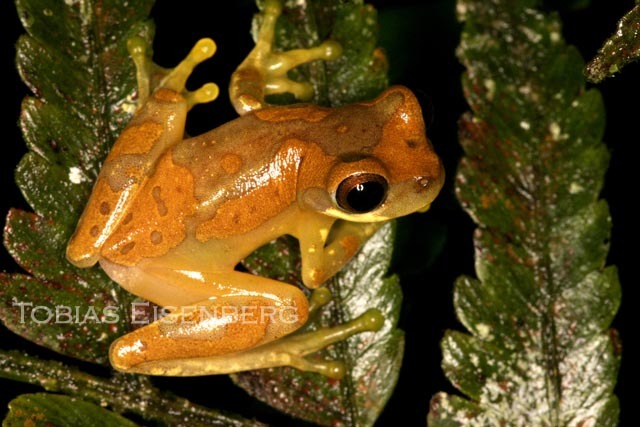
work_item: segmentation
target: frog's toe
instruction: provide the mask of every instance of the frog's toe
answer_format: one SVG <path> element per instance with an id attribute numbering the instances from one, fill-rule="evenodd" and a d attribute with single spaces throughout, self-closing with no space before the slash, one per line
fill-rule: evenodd
<path id="1" fill-rule="evenodd" d="M 147 51 L 147 42 L 142 37 L 134 36 L 127 40 L 127 48 L 136 68 L 136 74 L 139 105 L 144 104 L 148 98 L 150 93 L 150 89 L 151 69 L 153 65 Z"/>
<path id="2" fill-rule="evenodd" d="M 197 104 L 209 102 L 215 99 L 218 95 L 219 91 L 218 86 L 213 83 L 207 83 L 199 89 L 195 91 L 187 91 L 185 87 L 187 80 L 197 65 L 212 57 L 215 53 L 217 48 L 215 42 L 209 38 L 203 38 L 198 41 L 186 57 L 174 68 L 169 71 L 159 84 L 157 89 L 161 88 L 168 89 L 181 94 L 187 99 L 189 108 Z"/>
<path id="3" fill-rule="evenodd" d="M 293 94 L 298 100 L 306 101 L 312 98 L 314 91 L 312 86 L 306 82 L 296 82 L 284 77 L 274 77 L 267 79 L 264 91 L 265 95 L 288 93 Z"/>
<path id="4" fill-rule="evenodd" d="M 344 363 L 340 361 L 324 360 L 314 360 L 292 356 L 289 365 L 302 371 L 319 373 L 329 378 L 340 379 L 344 377 L 346 371 Z"/>
<path id="5" fill-rule="evenodd" d="M 219 94 L 219 88 L 216 84 L 212 83 L 207 83 L 197 90 L 195 91 L 186 91 L 186 98 L 188 103 L 188 107 L 191 108 L 195 105 L 210 102 L 216 99 Z"/>
<path id="6" fill-rule="evenodd" d="M 212 57 L 217 50 L 215 42 L 209 38 L 200 39 L 194 46 L 186 57 L 174 69 L 165 69 L 154 64 L 151 60 L 146 41 L 137 35 L 127 40 L 127 48 L 136 68 L 136 76 L 138 84 L 138 95 L 139 105 L 145 104 L 151 93 L 163 89 L 167 89 L 180 95 L 186 99 L 189 109 L 197 104 L 209 102 L 217 98 L 219 91 L 218 86 L 213 83 L 206 84 L 196 91 L 188 91 L 185 86 L 189 77 L 197 65 Z"/>
<path id="7" fill-rule="evenodd" d="M 171 70 L 162 81 L 159 86 L 165 88 L 178 92 L 184 91 L 186 82 L 196 66 L 214 55 L 216 48 L 215 42 L 209 38 L 203 38 L 198 41 L 189 53 L 176 67 Z"/>
<path id="8" fill-rule="evenodd" d="M 337 42 L 333 40 L 327 40 L 318 46 L 320 53 L 318 59 L 322 59 L 332 61 L 330 60 L 335 60 L 341 57 L 343 50 L 341 45 Z"/>
<path id="9" fill-rule="evenodd" d="M 320 287 L 313 291 L 309 300 L 309 310 L 310 314 L 314 313 L 321 307 L 327 304 L 331 301 L 332 296 L 330 290 L 325 287 Z"/>
<path id="10" fill-rule="evenodd" d="M 291 80 L 287 75 L 288 72 L 301 65 L 317 60 L 332 61 L 338 59 L 342 54 L 342 48 L 340 44 L 332 40 L 328 40 L 317 46 L 305 49 L 297 49 L 281 52 L 270 52 L 264 57 L 268 58 L 263 66 L 265 70 L 265 95 L 290 92 L 300 100 L 309 100 L 313 95 L 313 89 L 310 84 L 304 82 L 302 83 Z"/>

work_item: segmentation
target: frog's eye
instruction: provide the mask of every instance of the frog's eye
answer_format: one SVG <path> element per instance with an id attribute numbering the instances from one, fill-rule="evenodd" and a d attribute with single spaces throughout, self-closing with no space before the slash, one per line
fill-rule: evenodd
<path id="1" fill-rule="evenodd" d="M 352 213 L 366 213 L 371 211 L 378 207 L 386 198 L 388 187 L 388 182 L 383 176 L 375 174 L 363 173 L 352 175 L 343 180 L 338 186 L 336 193 L 336 199 L 339 206 L 346 211 Z"/>

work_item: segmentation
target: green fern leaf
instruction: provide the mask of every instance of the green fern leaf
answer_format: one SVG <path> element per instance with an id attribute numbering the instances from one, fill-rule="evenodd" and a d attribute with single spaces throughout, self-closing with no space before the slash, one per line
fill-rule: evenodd
<path id="1" fill-rule="evenodd" d="M 129 329 L 127 308 L 132 298 L 106 277 L 99 268 L 84 270 L 74 268 L 64 258 L 66 243 L 83 208 L 102 160 L 120 130 L 127 122 L 134 108 L 131 98 L 135 82 L 132 64 L 126 49 L 126 39 L 136 33 L 150 41 L 153 29 L 145 20 L 153 2 L 149 0 L 135 3 L 135 7 L 116 1 L 100 4 L 88 1 L 68 2 L 52 2 L 37 0 L 18 0 L 16 6 L 27 33 L 17 43 L 17 63 L 20 74 L 35 96 L 24 100 L 20 124 L 29 150 L 16 169 L 16 182 L 35 213 L 10 210 L 4 236 L 5 246 L 20 266 L 30 274 L 0 274 L 0 318 L 8 328 L 28 339 L 63 354 L 89 361 L 106 363 L 109 344 L 114 337 Z"/>
<path id="2" fill-rule="evenodd" d="M 9 403 L 9 413 L 3 422 L 3 426 L 7 427 L 30 426 L 50 426 L 83 427 L 89 425 L 108 427 L 135 427 L 136 424 L 125 418 L 97 405 L 79 399 L 61 395 L 42 393 L 21 395 Z"/>
<path id="3" fill-rule="evenodd" d="M 618 72 L 627 64 L 631 62 L 636 61 L 640 58 L 640 37 L 638 37 L 638 29 L 640 26 L 640 3 L 630 11 L 619 21 L 617 30 L 603 45 L 596 56 L 592 59 L 585 69 L 586 77 L 593 82 L 597 83 L 610 76 Z"/>
<path id="4" fill-rule="evenodd" d="M 611 224 L 607 204 L 598 199 L 609 157 L 601 140 L 604 128 L 604 112 L 601 97 L 596 90 L 586 90 L 582 74 L 583 62 L 576 50 L 563 42 L 558 16 L 536 11 L 537 1 L 496 0 L 492 2 L 459 0 L 457 10 L 465 23 L 458 54 L 467 70 L 463 78 L 464 92 L 472 111 L 460 119 L 460 140 L 465 152 L 457 174 L 457 196 L 479 227 L 475 235 L 477 278 L 460 277 L 455 286 L 455 308 L 458 317 L 471 334 L 449 331 L 442 342 L 443 368 L 450 381 L 471 400 L 440 393 L 433 398 L 428 422 L 433 426 L 522 426 L 617 425 L 618 403 L 613 393 L 619 360 L 607 331 L 620 303 L 620 289 L 615 268 L 605 266 Z"/>

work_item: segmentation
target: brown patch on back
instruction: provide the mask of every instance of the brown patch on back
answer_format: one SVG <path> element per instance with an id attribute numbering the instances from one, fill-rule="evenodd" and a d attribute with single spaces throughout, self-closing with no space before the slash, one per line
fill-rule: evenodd
<path id="1" fill-rule="evenodd" d="M 256 111 L 255 116 L 262 121 L 273 122 L 281 122 L 295 120 L 301 120 L 312 123 L 321 121 L 331 113 L 331 109 L 314 106 L 305 106 L 282 107 L 268 108 Z"/>
<path id="2" fill-rule="evenodd" d="M 357 155 L 371 155 L 382 139 L 383 129 L 388 120 L 392 118 L 402 103 L 403 99 L 402 94 L 385 92 L 374 100 L 331 109 L 323 109 L 319 107 L 305 107 L 305 113 L 311 115 L 316 109 L 326 114 L 321 123 L 312 126 L 302 122 L 295 126 L 290 125 L 287 130 L 289 134 L 294 135 L 308 143 L 314 144 L 321 148 L 325 153 L 332 156 Z"/>
<path id="3" fill-rule="evenodd" d="M 238 154 L 228 153 L 224 155 L 220 161 L 220 165 L 224 171 L 228 174 L 233 174 L 237 172 L 241 167 L 243 163 L 242 159 Z"/>
<path id="4" fill-rule="evenodd" d="M 349 128 L 348 126 L 344 124 L 341 124 L 337 126 L 336 129 L 335 129 L 338 134 L 343 134 L 347 132 L 348 132 Z"/>
<path id="5" fill-rule="evenodd" d="M 166 216 L 168 213 L 168 209 L 164 200 L 162 199 L 161 192 L 162 191 L 160 186 L 154 186 L 151 193 L 156 203 L 156 207 L 157 211 L 160 216 Z"/>
<path id="6" fill-rule="evenodd" d="M 149 121 L 146 121 L 138 125 L 131 125 L 125 128 L 112 148 L 107 159 L 107 162 L 117 158 L 123 155 L 134 154 L 145 154 L 149 153 L 154 145 L 160 137 L 163 131 L 163 126 L 157 123 Z"/>
<path id="7" fill-rule="evenodd" d="M 133 215 L 130 211 L 123 220 L 123 224 L 127 224 L 128 223 L 132 220 L 133 216 Z"/>
<path id="8" fill-rule="evenodd" d="M 105 201 L 102 201 L 99 208 L 100 214 L 105 215 L 109 214 L 111 210 L 109 205 L 110 204 Z"/>
<path id="9" fill-rule="evenodd" d="M 155 91 L 152 96 L 156 100 L 160 102 L 175 103 L 179 102 L 184 98 L 180 94 L 172 90 L 164 88 L 160 88 Z"/>
<path id="10" fill-rule="evenodd" d="M 107 239 L 103 248 L 102 255 L 109 260 L 117 264 L 132 266 L 144 258 L 161 256 L 183 241 L 186 236 L 185 220 L 193 214 L 197 202 L 193 194 L 194 185 L 191 173 L 185 168 L 174 165 L 170 150 L 159 159 L 155 173 L 139 192 L 130 209 L 133 214 L 129 222 L 121 223 L 116 232 Z"/>
<path id="11" fill-rule="evenodd" d="M 150 239 L 151 243 L 155 245 L 161 244 L 163 240 L 163 234 L 160 232 L 156 230 L 155 229 L 152 233 L 151 231 Z"/>

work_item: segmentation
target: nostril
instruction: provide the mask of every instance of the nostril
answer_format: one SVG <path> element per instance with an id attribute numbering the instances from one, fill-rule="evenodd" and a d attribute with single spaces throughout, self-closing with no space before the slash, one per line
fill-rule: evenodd
<path id="1" fill-rule="evenodd" d="M 430 179 L 427 177 L 417 177 L 415 181 L 420 188 L 420 190 L 423 190 L 429 188 L 430 183 Z"/>

